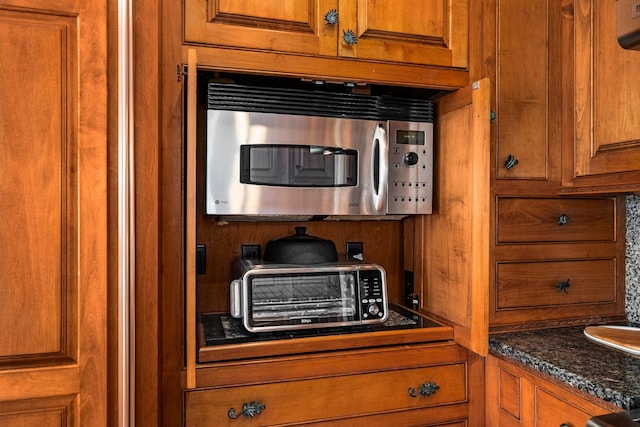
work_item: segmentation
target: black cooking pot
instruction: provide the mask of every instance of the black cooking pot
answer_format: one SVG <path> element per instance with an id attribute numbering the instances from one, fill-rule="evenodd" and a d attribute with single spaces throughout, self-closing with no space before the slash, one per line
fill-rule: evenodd
<path id="1" fill-rule="evenodd" d="M 269 241 L 266 246 L 264 256 L 264 261 L 271 263 L 298 264 L 315 264 L 337 262 L 338 258 L 337 251 L 335 245 L 331 240 L 327 240 L 312 236 L 306 234 L 306 227 L 295 227 L 296 234 L 286 237 Z"/>

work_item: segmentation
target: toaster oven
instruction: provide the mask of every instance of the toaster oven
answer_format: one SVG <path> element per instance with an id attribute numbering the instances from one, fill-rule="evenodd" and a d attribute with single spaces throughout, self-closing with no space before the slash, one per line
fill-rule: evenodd
<path id="1" fill-rule="evenodd" d="M 388 316 L 388 306 L 385 271 L 380 265 L 364 263 L 337 263 L 314 265 L 258 264 L 246 259 L 242 259 L 237 262 L 238 278 L 230 283 L 230 313 L 232 317 L 242 318 L 244 327 L 251 332 L 264 332 L 363 325 L 385 322 Z"/>

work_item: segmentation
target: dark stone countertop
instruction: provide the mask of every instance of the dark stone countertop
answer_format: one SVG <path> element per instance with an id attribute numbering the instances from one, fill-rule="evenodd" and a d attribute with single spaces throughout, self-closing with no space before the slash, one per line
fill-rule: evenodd
<path id="1" fill-rule="evenodd" d="M 489 344 L 490 353 L 514 360 L 563 382 L 622 408 L 626 410 L 640 408 L 640 358 L 596 344 L 585 337 L 583 331 L 585 327 L 567 327 L 554 329 L 503 333 L 490 335 Z"/>

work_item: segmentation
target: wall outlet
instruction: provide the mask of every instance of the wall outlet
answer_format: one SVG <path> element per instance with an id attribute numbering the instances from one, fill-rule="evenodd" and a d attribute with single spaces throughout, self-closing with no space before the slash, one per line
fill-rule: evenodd
<path id="1" fill-rule="evenodd" d="M 261 256 L 261 247 L 258 243 L 253 245 L 242 245 L 242 258 L 245 259 L 255 260 L 259 260 Z"/>
<path id="2" fill-rule="evenodd" d="M 355 260 L 358 261 L 363 261 L 364 256 L 363 251 L 363 242 L 346 242 L 346 260 L 351 261 Z"/>

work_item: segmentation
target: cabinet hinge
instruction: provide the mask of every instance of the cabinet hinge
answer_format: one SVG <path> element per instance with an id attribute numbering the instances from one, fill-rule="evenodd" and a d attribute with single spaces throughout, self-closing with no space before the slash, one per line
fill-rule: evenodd
<path id="1" fill-rule="evenodd" d="M 178 63 L 176 72 L 177 74 L 177 82 L 181 82 L 183 77 L 187 75 L 187 66 L 184 64 L 179 64 Z"/>

